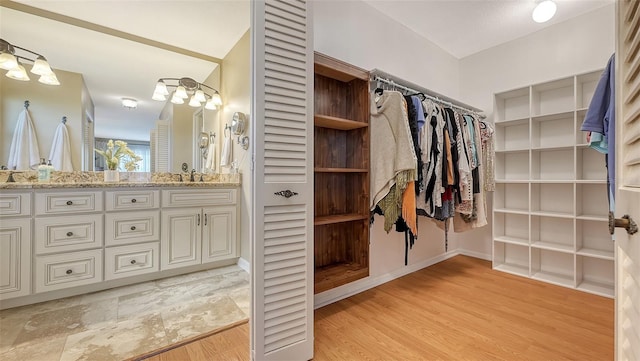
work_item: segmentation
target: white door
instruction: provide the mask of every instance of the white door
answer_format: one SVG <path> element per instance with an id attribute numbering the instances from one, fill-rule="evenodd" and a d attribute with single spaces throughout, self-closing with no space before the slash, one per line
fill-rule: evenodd
<path id="1" fill-rule="evenodd" d="M 617 17 L 616 86 L 616 140 L 617 144 L 616 159 L 618 189 L 616 196 L 616 217 L 620 218 L 626 214 L 636 221 L 640 221 L 640 40 L 639 24 L 640 20 L 640 0 L 619 0 L 617 4 Z M 616 228 L 616 247 L 616 360 L 624 360 L 635 361 L 640 360 L 640 232 L 630 236 L 623 228 Z"/>
<path id="2" fill-rule="evenodd" d="M 193 265 L 201 264 L 201 225 L 202 220 L 201 212 L 201 208 L 184 208 L 180 209 L 170 209 L 162 211 L 161 234 L 161 269 L 163 270 Z"/>
<path id="3" fill-rule="evenodd" d="M 252 205 L 252 282 L 251 351 L 253 360 L 307 360 L 313 358 L 313 208 L 313 75 L 312 16 L 310 0 L 266 0 L 251 2 L 252 78 L 252 131 L 254 163 Z"/>

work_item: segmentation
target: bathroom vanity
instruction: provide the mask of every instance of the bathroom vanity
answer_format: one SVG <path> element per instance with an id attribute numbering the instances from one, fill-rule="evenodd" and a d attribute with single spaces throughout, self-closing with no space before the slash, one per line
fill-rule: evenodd
<path id="1" fill-rule="evenodd" d="M 222 175 L 199 182 L 181 182 L 169 177 L 154 177 L 144 180 L 105 183 L 89 172 L 75 172 L 80 175 L 73 180 L 59 178 L 51 183 L 38 183 L 27 180 L 0 184 L 0 309 L 7 308 L 75 295 L 237 263 L 239 254 L 239 196 L 240 178 L 238 174 Z"/>

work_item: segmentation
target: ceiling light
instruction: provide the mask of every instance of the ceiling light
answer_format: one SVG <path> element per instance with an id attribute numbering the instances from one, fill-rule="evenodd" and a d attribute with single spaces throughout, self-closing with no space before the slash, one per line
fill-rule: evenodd
<path id="1" fill-rule="evenodd" d="M 191 97 L 188 104 L 193 107 L 198 107 L 205 103 L 205 109 L 214 110 L 222 105 L 222 100 L 218 90 L 197 81 L 191 78 L 185 77 L 181 78 L 162 78 L 157 81 L 152 98 L 153 100 L 162 101 L 166 101 L 166 95 L 170 95 L 169 87 L 174 88 L 173 94 L 170 101 L 175 104 L 184 104 L 184 100 Z M 211 90 L 212 95 L 206 92 L 207 89 Z"/>
<path id="2" fill-rule="evenodd" d="M 133 109 L 137 108 L 137 100 L 130 98 L 122 98 L 122 106 L 128 109 Z"/>
<path id="3" fill-rule="evenodd" d="M 23 81 L 29 81 L 30 79 L 24 67 L 24 66 L 21 65 L 19 61 L 18 60 L 18 64 L 17 68 L 10 70 L 6 73 L 6 76 L 12 79 Z"/>
<path id="4" fill-rule="evenodd" d="M 557 7 L 555 3 L 551 0 L 545 0 L 537 4 L 532 14 L 532 17 L 535 22 L 539 23 L 543 23 L 551 19 L 555 15 Z"/>
<path id="5" fill-rule="evenodd" d="M 0 68 L 7 70 L 6 76 L 13 79 L 24 81 L 30 80 L 24 68 L 20 63 L 20 60 L 32 62 L 33 64 L 31 71 L 34 74 L 41 76 L 39 82 L 50 85 L 61 85 L 51 68 L 45 57 L 42 55 L 33 51 L 14 45 L 3 39 L 0 39 Z M 35 56 L 35 60 L 21 55 L 16 54 L 17 49 L 32 56 Z"/>

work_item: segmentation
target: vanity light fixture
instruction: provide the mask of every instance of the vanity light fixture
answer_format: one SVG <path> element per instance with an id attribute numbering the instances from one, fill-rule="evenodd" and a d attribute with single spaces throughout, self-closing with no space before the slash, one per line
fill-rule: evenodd
<path id="1" fill-rule="evenodd" d="M 557 6 L 554 1 L 550 0 L 545 0 L 538 3 L 534 9 L 532 15 L 533 20 L 538 23 L 543 23 L 551 19 L 556 14 Z"/>
<path id="2" fill-rule="evenodd" d="M 193 107 L 200 107 L 204 103 L 206 109 L 215 110 L 218 106 L 222 105 L 222 100 L 217 90 L 205 84 L 198 82 L 191 78 L 187 77 L 181 78 L 160 78 L 156 84 L 152 98 L 153 100 L 162 101 L 166 101 L 168 97 L 171 93 L 168 88 L 175 87 L 170 101 L 175 104 L 184 104 L 185 100 L 190 97 L 188 104 Z M 203 90 L 210 89 L 213 93 L 213 96 Z"/>
<path id="3" fill-rule="evenodd" d="M 39 82 L 50 85 L 61 85 L 44 56 L 31 50 L 14 45 L 3 39 L 0 39 L 0 68 L 7 71 L 6 76 L 13 79 L 23 81 L 29 81 L 30 79 L 21 61 L 28 61 L 33 63 L 30 73 L 40 76 Z M 21 55 L 16 55 L 16 50 L 20 50 L 24 52 L 29 53 L 36 57 L 35 60 Z"/>
<path id="4" fill-rule="evenodd" d="M 128 109 L 133 109 L 137 108 L 137 100 L 130 98 L 122 98 L 122 106 Z"/>

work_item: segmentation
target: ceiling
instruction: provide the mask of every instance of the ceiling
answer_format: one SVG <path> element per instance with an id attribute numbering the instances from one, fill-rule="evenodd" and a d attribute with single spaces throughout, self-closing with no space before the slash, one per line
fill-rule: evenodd
<path id="1" fill-rule="evenodd" d="M 532 11 L 539 0 L 364 0 L 370 5 L 391 18 L 431 41 L 458 59 L 518 38 L 601 7 L 614 3 L 614 0 L 556 0 L 557 12 L 553 19 L 543 24 L 535 23 L 531 17 Z"/>
<path id="2" fill-rule="evenodd" d="M 44 54 L 53 68 L 82 73 L 95 105 L 95 127 L 97 136 L 124 139 L 147 139 L 150 131 L 164 104 L 151 100 L 153 87 L 158 78 L 188 76 L 202 82 L 217 65 L 210 57 L 223 58 L 248 29 L 250 20 L 250 0 L 97 0 L 93 1 L 69 0 L 26 1 L 20 0 L 19 4 L 78 19 L 183 49 L 181 54 L 7 8 L 0 6 L 0 33 L 5 40 Z M 546 27 L 612 3 L 615 0 L 556 0 L 558 7 L 556 17 L 544 24 L 537 24 L 530 19 L 536 0 L 363 0 L 368 4 L 436 44 L 454 56 L 460 58 L 526 35 Z M 138 109 L 128 110 L 119 105 L 122 97 L 130 97 L 138 100 Z M 192 56 L 184 55 L 185 52 L 196 52 Z M 329 1 L 352 1 L 348 0 L 324 0 Z"/>

